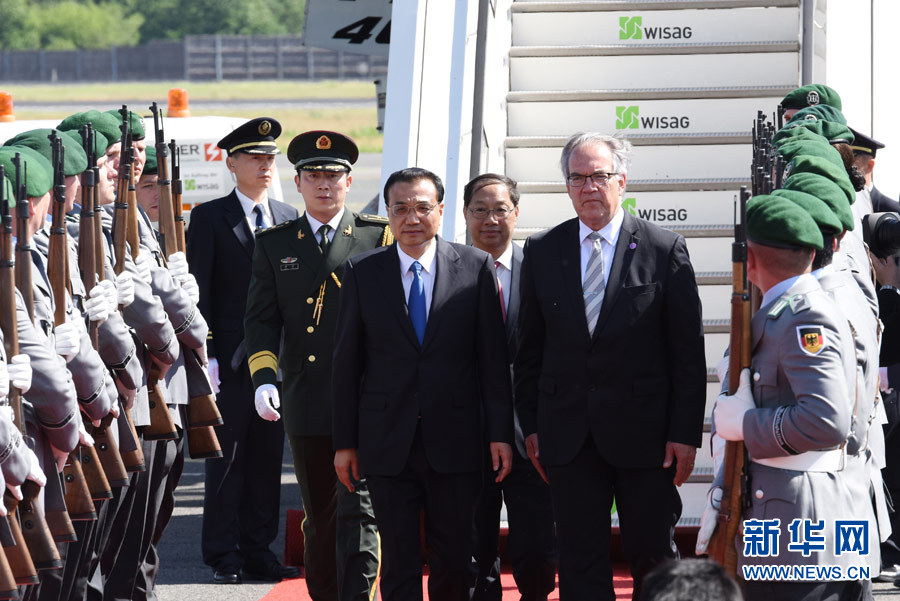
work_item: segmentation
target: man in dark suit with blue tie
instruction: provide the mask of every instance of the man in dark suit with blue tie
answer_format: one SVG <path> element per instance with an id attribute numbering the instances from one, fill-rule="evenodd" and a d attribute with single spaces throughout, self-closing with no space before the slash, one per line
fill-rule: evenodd
<path id="1" fill-rule="evenodd" d="M 410 168 L 393 173 L 385 184 L 384 195 L 396 243 L 351 258 L 345 265 L 333 363 L 343 368 L 333 372 L 333 439 L 336 471 L 341 482 L 351 490 L 362 475 L 366 476 L 381 539 L 382 557 L 381 597 L 386 601 L 422 599 L 419 512 L 424 509 L 425 541 L 430 569 L 428 591 L 430 600 L 468 601 L 474 504 L 480 487 L 485 438 L 498 482 L 510 471 L 513 422 L 507 346 L 492 257 L 470 246 L 448 243 L 436 236 L 442 216 L 443 184 L 438 176 L 424 169 Z"/>
<path id="2" fill-rule="evenodd" d="M 661 561 L 678 555 L 672 536 L 682 510 L 677 488 L 691 474 L 696 449 L 701 442 L 706 391 L 706 374 L 700 300 L 684 237 L 627 214 L 621 206 L 631 145 L 623 139 L 599 134 L 574 135 L 563 149 L 561 166 L 577 217 L 526 241 L 522 268 L 518 355 L 515 361 L 516 405 L 528 452 L 536 468 L 548 475 L 557 527 L 561 600 L 615 600 L 610 559 L 610 508 L 615 496 L 624 547 L 634 579 L 634 599 L 639 599 L 642 577 Z"/>
<path id="3" fill-rule="evenodd" d="M 474 560 L 477 576 L 471 601 L 500 601 L 502 594 L 500 575 L 501 559 L 498 552 L 501 506 L 505 500 L 509 529 L 505 556 L 512 565 L 514 578 L 523 601 L 545 601 L 555 587 L 556 565 L 555 535 L 549 488 L 531 464 L 526 452 L 524 437 L 516 418 L 512 471 L 502 483 L 496 483 L 489 469 L 484 470 L 483 486 L 476 509 Z M 520 246 L 511 242 L 519 213 L 519 193 L 515 181 L 503 175 L 488 173 L 477 176 L 465 186 L 463 199 L 466 224 L 473 246 L 491 254 L 497 274 L 502 311 L 505 321 L 510 362 L 514 359 L 518 347 L 517 322 L 519 311 L 519 283 L 523 253 Z"/>
<path id="4" fill-rule="evenodd" d="M 267 191 L 273 176 L 274 157 L 278 152 L 275 140 L 281 132 L 280 123 L 264 116 L 245 123 L 219 141 L 217 146 L 227 152 L 226 165 L 236 178 L 236 186 L 230 195 L 201 204 L 191 211 L 186 250 L 190 269 L 200 288 L 199 308 L 209 325 L 208 349 L 210 377 L 218 387 L 217 402 L 224 421 L 217 433 L 225 458 L 206 460 L 204 511 L 201 546 L 204 562 L 214 569 L 214 582 L 239 585 L 243 578 L 273 581 L 299 576 L 298 569 L 281 565 L 269 546 L 277 536 L 280 504 L 280 483 L 284 433 L 281 424 L 263 420 L 255 413 L 254 396 L 244 343 L 244 319 L 254 245 L 254 232 L 298 217 L 297 210 L 284 203 L 268 198 Z"/>

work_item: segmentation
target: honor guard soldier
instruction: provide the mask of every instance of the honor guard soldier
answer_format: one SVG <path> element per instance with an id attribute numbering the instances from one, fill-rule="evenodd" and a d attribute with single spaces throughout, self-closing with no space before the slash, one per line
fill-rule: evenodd
<path id="1" fill-rule="evenodd" d="M 742 371 L 737 393 L 719 395 L 713 414 L 715 434 L 728 441 L 743 441 L 749 456 L 742 540 L 738 537 L 738 564 L 744 571 L 746 599 L 769 601 L 803 599 L 861 599 L 865 585 L 854 569 L 864 567 L 868 559 L 858 550 L 867 540 L 864 534 L 855 539 L 857 552 L 848 552 L 841 542 L 843 520 L 866 520 L 872 513 L 869 501 L 856 498 L 844 470 L 848 462 L 846 444 L 853 420 L 857 365 L 851 329 L 835 302 L 810 273 L 814 254 L 823 249 L 823 236 L 813 217 L 796 203 L 776 195 L 755 196 L 747 205 L 748 277 L 763 293 L 762 306 L 751 320 L 751 367 Z M 814 574 L 806 581 L 791 580 L 791 575 L 764 574 L 747 571 L 774 565 L 800 568 L 804 575 Z M 701 528 L 701 536 L 711 524 L 707 513 Z M 815 571 L 817 566 L 827 570 L 827 576 Z"/>
<path id="2" fill-rule="evenodd" d="M 331 364 L 345 260 L 353 256 L 394 241 L 386 218 L 353 213 L 343 206 L 352 181 L 350 171 L 358 156 L 357 145 L 341 133 L 310 130 L 293 138 L 287 155 L 297 172 L 294 180 L 307 208 L 303 217 L 266 230 L 258 236 L 245 322 L 250 371 L 256 388 L 256 408 L 261 418 L 278 421 L 281 402 L 276 378 L 279 364 L 284 375 L 283 394 L 284 427 L 290 443 L 305 513 L 303 525 L 305 575 L 310 596 L 317 601 L 368 599 L 373 592 L 379 565 L 378 539 L 369 494 L 364 482 L 353 493 L 338 484 L 333 465 L 331 426 L 331 371 L 340 372 L 341 366 Z M 283 332 L 283 347 L 278 351 Z"/>
<path id="3" fill-rule="evenodd" d="M 203 562 L 214 569 L 214 583 L 239 584 L 243 579 L 275 581 L 300 575 L 298 568 L 281 565 L 269 547 L 277 536 L 284 432 L 280 426 L 258 418 L 252 408 L 253 388 L 248 368 L 244 324 L 256 231 L 297 218 L 297 209 L 267 197 L 267 189 L 273 178 L 273 168 L 281 126 L 272 118 L 260 117 L 239 126 L 217 143 L 227 153 L 226 166 L 236 177 L 236 187 L 229 195 L 201 204 L 192 210 L 186 249 L 189 268 L 199 285 L 199 308 L 208 324 L 209 372 L 214 385 L 221 380 L 217 403 L 225 424 L 216 430 L 225 459 L 207 459 L 202 537 Z"/>
<path id="4" fill-rule="evenodd" d="M 786 95 L 780 103 L 784 110 L 784 120 L 786 121 L 792 118 L 796 112 L 810 106 L 826 105 L 842 111 L 842 104 L 839 94 L 832 88 L 823 84 L 809 84 L 793 90 Z"/>

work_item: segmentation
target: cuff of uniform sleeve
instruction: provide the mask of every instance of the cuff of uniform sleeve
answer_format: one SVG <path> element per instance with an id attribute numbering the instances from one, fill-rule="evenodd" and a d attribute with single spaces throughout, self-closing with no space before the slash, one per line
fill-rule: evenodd
<path id="1" fill-rule="evenodd" d="M 248 360 L 248 364 L 252 380 L 255 387 L 265 384 L 271 384 L 275 385 L 277 382 L 277 374 L 278 360 L 275 354 L 269 351 L 260 351 L 252 355 Z"/>

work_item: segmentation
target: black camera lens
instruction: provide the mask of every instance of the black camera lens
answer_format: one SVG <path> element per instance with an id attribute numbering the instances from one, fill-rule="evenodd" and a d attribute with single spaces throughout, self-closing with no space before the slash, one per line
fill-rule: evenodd
<path id="1" fill-rule="evenodd" d="M 863 232 L 863 238 L 872 253 L 877 257 L 882 259 L 891 256 L 900 252 L 900 214 L 891 212 L 867 214 L 862 220 Z"/>

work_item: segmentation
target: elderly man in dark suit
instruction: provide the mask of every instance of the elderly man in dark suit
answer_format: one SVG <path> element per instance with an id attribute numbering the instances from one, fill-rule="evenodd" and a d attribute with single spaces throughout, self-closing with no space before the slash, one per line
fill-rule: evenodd
<path id="1" fill-rule="evenodd" d="M 523 601 L 543 601 L 555 589 L 556 561 L 554 526 L 549 488 L 529 462 L 521 429 L 516 419 L 513 469 L 503 482 L 497 484 L 489 470 L 484 470 L 483 486 L 476 509 L 474 561 L 477 577 L 471 601 L 500 601 L 502 594 L 500 575 L 501 558 L 498 551 L 501 505 L 506 502 L 509 530 L 505 556 L 512 564 L 514 578 Z M 510 362 L 514 359 L 518 346 L 517 323 L 520 301 L 519 284 L 523 254 L 521 247 L 512 241 L 519 212 L 519 194 L 516 181 L 502 175 L 487 172 L 472 179 L 464 188 L 464 213 L 467 229 L 473 246 L 491 254 L 497 274 L 502 312 L 505 321 Z"/>
<path id="2" fill-rule="evenodd" d="M 658 563 L 677 554 L 672 535 L 682 507 L 676 487 L 689 477 L 701 438 L 706 390 L 706 376 L 700 301 L 684 238 L 626 213 L 621 205 L 631 144 L 619 138 L 590 133 L 573 136 L 563 149 L 561 165 L 577 217 L 526 241 L 522 270 L 519 327 L 520 346 L 515 365 L 517 411 L 533 465 L 547 475 L 551 489 L 559 543 L 560 599 L 615 600 L 609 552 L 610 520 L 608 511 L 615 495 L 625 551 L 635 580 L 634 599 L 639 598 L 642 577 Z"/>
<path id="3" fill-rule="evenodd" d="M 273 178 L 274 155 L 279 152 L 275 142 L 282 128 L 274 119 L 263 117 L 246 122 L 219 141 L 218 146 L 227 152 L 226 165 L 235 176 L 237 185 L 230 195 L 201 204 L 192 210 L 186 250 L 190 271 L 195 277 L 200 289 L 199 309 L 209 324 L 208 350 L 210 375 L 215 386 L 220 380 L 217 403 L 225 423 L 216 430 L 225 458 L 206 460 L 206 469 L 202 547 L 203 561 L 214 569 L 214 582 L 239 585 L 243 578 L 273 581 L 299 576 L 297 568 L 281 566 L 269 546 L 277 535 L 280 497 L 281 459 L 285 432 L 280 424 L 260 419 L 254 408 L 254 392 L 248 367 L 244 339 L 244 317 L 251 273 L 251 260 L 255 244 L 254 232 L 298 217 L 297 209 L 267 197 L 267 189 Z"/>
<path id="4" fill-rule="evenodd" d="M 424 169 L 412 168 L 393 173 L 386 182 L 384 195 L 397 243 L 350 258 L 345 267 L 334 355 L 334 392 L 333 439 L 336 471 L 341 482 L 351 490 L 362 475 L 366 476 L 382 543 L 382 598 L 388 601 L 422 598 L 419 511 L 424 508 L 425 539 L 430 569 L 428 592 L 431 600 L 468 601 L 473 511 L 481 480 L 483 441 L 486 437 L 497 481 L 501 481 L 510 470 L 513 421 L 507 347 L 492 257 L 480 250 L 447 242 L 436 236 L 443 210 L 443 186 L 438 176 Z"/>

